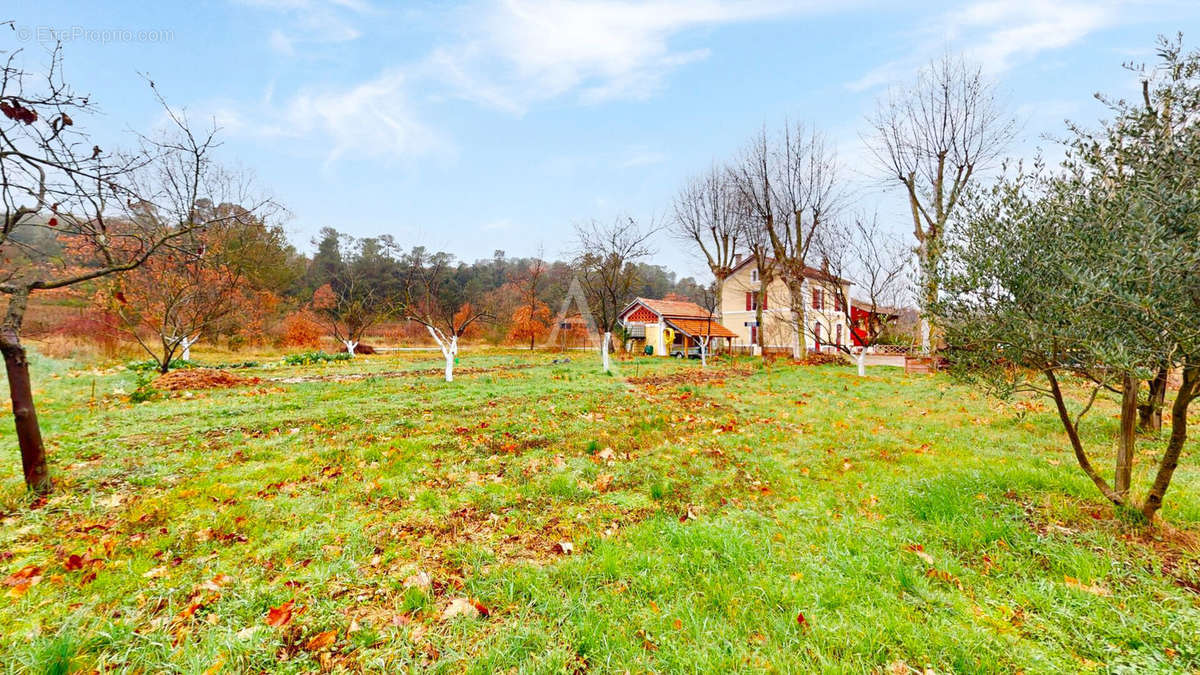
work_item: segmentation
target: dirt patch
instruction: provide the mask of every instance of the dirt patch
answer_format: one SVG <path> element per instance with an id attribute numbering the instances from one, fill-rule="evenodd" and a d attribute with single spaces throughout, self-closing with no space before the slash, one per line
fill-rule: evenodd
<path id="1" fill-rule="evenodd" d="M 222 370 L 201 368 L 175 370 L 160 376 L 154 380 L 153 386 L 159 390 L 174 391 L 225 388 L 257 384 L 260 382 L 259 378 L 241 376 Z"/>

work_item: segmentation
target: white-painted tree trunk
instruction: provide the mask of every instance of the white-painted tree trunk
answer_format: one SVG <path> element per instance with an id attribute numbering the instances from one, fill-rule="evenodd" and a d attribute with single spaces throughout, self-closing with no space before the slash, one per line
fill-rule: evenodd
<path id="1" fill-rule="evenodd" d="M 457 336 L 453 336 L 450 341 L 449 348 L 443 350 L 445 358 L 445 382 L 453 382 L 453 373 L 454 363 L 457 353 Z"/>
<path id="2" fill-rule="evenodd" d="M 919 323 L 919 327 L 922 343 L 922 352 L 927 355 L 931 353 L 931 327 L 929 322 L 926 318 L 922 317 Z"/>
<path id="3" fill-rule="evenodd" d="M 439 347 L 445 360 L 445 373 L 444 378 L 447 383 L 453 382 L 453 374 L 454 364 L 457 354 L 458 347 L 456 334 L 447 339 L 443 333 L 431 326 L 425 325 L 428 331 Z"/>
<path id="4" fill-rule="evenodd" d="M 708 341 L 712 338 L 702 338 L 698 340 L 700 346 L 700 350 L 701 364 L 703 370 L 707 365 L 706 356 L 707 358 L 707 347 Z"/>
<path id="5" fill-rule="evenodd" d="M 352 358 L 355 354 L 355 350 L 359 343 L 353 340 L 343 340 L 343 343 L 348 353 Z"/>
<path id="6" fill-rule="evenodd" d="M 602 342 L 601 349 L 603 369 L 606 372 L 610 372 L 610 365 L 609 346 L 611 342 L 611 332 L 605 332 Z"/>
<path id="7" fill-rule="evenodd" d="M 182 349 L 180 358 L 184 361 L 190 361 L 190 347 L 197 342 L 201 336 L 197 335 L 192 338 L 183 338 L 180 343 Z"/>
<path id="8" fill-rule="evenodd" d="M 866 372 L 865 360 L 866 352 L 866 348 L 864 347 L 859 350 L 856 358 L 858 375 L 861 376 L 865 376 Z"/>

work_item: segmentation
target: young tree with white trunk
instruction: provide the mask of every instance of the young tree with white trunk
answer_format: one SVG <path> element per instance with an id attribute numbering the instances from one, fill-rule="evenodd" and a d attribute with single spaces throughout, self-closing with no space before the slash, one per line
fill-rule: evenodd
<path id="1" fill-rule="evenodd" d="M 648 242 L 657 229 L 652 225 L 644 229 L 631 217 L 625 216 L 617 219 L 610 225 L 606 226 L 594 221 L 576 226 L 577 247 L 574 259 L 579 281 L 591 313 L 595 318 L 603 335 L 601 342 L 601 359 L 605 373 L 610 370 L 609 354 L 613 346 L 612 334 L 619 320 L 619 312 L 632 298 L 632 290 L 638 279 L 637 262 L 655 253 Z"/>
<path id="2" fill-rule="evenodd" d="M 445 360 L 445 382 L 453 382 L 454 368 L 459 350 L 459 339 L 477 322 L 490 320 L 493 316 L 474 299 L 467 288 L 456 279 L 452 256 L 444 253 L 428 253 L 423 247 L 416 247 L 405 258 L 405 315 L 407 319 L 423 325 L 438 346 Z"/>
<path id="3" fill-rule="evenodd" d="M 398 270 L 398 264 L 392 255 L 391 240 L 357 240 L 344 235 L 338 238 L 338 257 L 330 266 L 328 282 L 315 290 L 311 307 L 337 341 L 341 343 L 349 354 L 353 357 L 367 331 L 381 322 L 401 314 L 405 307 L 404 292 Z"/>
<path id="4" fill-rule="evenodd" d="M 921 70 L 914 84 L 891 89 L 868 120 L 873 130 L 865 140 L 888 184 L 903 187 L 911 215 L 921 278 L 922 342 L 927 353 L 936 343 L 936 328 L 931 322 L 929 307 L 937 301 L 938 289 L 934 271 L 940 259 L 948 220 L 957 212 L 966 189 L 994 162 L 999 159 L 1016 134 L 1016 124 L 998 99 L 995 84 L 987 80 L 978 66 L 969 65 L 962 58 L 947 54 Z"/>

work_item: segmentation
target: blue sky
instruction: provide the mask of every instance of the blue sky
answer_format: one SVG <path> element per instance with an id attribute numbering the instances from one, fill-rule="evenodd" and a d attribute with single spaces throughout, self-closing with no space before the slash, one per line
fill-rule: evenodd
<path id="1" fill-rule="evenodd" d="M 1092 93 L 1137 94 L 1122 62 L 1151 60 L 1156 34 L 1183 31 L 1188 46 L 1200 46 L 1200 1 L 1176 0 L 1146 2 L 981 0 L 955 3 L 848 0 L 649 0 L 645 2 L 532 0 L 391 3 L 380 0 L 202 0 L 187 3 L 25 2 L 8 8 L 31 66 L 43 54 L 49 28 L 66 34 L 67 74 L 77 89 L 90 92 L 104 113 L 87 124 L 102 145 L 129 144 L 129 129 L 148 129 L 162 120 L 140 72 L 151 76 L 172 104 L 186 108 L 193 119 L 215 119 L 222 129 L 224 161 L 247 170 L 293 213 L 286 227 L 301 247 L 325 224 L 356 235 L 392 234 L 402 243 L 440 247 L 470 261 L 500 248 L 512 255 L 562 256 L 570 247 L 573 223 L 626 213 L 644 221 L 667 216 L 672 196 L 687 176 L 728 158 L 763 124 L 778 127 L 787 118 L 811 123 L 837 145 L 856 207 L 875 210 L 897 231 L 906 231 L 902 196 L 879 188 L 860 137 L 866 116 L 890 84 L 911 80 L 919 66 L 947 50 L 964 53 L 994 77 L 1023 132 L 1011 153 L 1026 157 L 1068 118 L 1090 123 L 1101 113 Z M 667 236 L 657 238 L 658 260 L 684 274 L 698 274 L 704 266 Z"/>

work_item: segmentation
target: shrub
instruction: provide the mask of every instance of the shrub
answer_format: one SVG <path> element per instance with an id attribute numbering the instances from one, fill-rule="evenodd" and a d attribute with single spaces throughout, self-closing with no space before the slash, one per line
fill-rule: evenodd
<path id="1" fill-rule="evenodd" d="M 286 316 L 283 322 L 283 334 L 281 340 L 281 346 L 288 347 L 300 347 L 314 349 L 320 346 L 320 340 L 324 333 L 324 329 L 309 312 L 303 310 L 294 312 Z"/>

